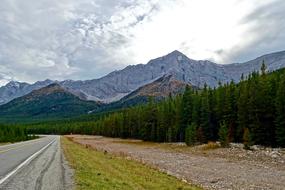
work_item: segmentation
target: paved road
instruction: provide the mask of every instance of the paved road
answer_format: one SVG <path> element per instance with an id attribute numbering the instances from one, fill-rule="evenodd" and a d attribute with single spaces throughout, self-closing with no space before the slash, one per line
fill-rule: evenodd
<path id="1" fill-rule="evenodd" d="M 61 152 L 60 143 L 60 136 L 47 136 L 39 139 L 4 146 L 0 146 L 0 189 L 7 190 L 52 190 L 56 190 L 71 189 L 71 174 L 70 170 L 64 160 Z"/>

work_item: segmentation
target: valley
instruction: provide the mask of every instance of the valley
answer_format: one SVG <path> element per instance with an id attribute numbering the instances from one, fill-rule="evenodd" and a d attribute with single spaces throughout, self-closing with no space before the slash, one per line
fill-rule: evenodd
<path id="1" fill-rule="evenodd" d="M 1 0 L 0 11 L 0 190 L 285 190 L 285 10 L 285 0 L 248 1 L 230 0 L 106 0 Z"/>
<path id="2" fill-rule="evenodd" d="M 219 83 L 216 88 L 206 84 L 202 87 L 196 86 L 179 79 L 173 74 L 165 75 L 142 86 L 115 102 L 109 103 L 85 99 L 85 95 L 66 88 L 59 83 L 53 83 L 10 101 L 0 106 L 0 143 L 9 143 L 31 140 L 38 137 L 38 134 L 49 135 L 63 135 L 37 139 L 43 144 L 32 143 L 31 149 L 17 149 L 14 156 L 9 150 L 0 153 L 4 160 L 12 158 L 6 166 L 0 162 L 4 172 L 0 178 L 0 188 L 9 189 L 19 189 L 23 186 L 32 189 L 80 189 L 84 190 L 103 189 L 238 189 L 283 189 L 285 177 L 285 159 L 285 116 L 284 102 L 285 90 L 285 68 L 270 72 L 266 63 L 262 60 L 260 69 L 249 74 L 241 76 L 240 82 Z M 71 171 L 71 167 L 75 175 L 69 176 L 68 181 L 63 183 L 65 171 Z M 39 153 L 34 153 L 44 145 L 48 147 Z M 17 147 L 17 144 L 0 146 L 0 150 L 6 146 Z M 29 160 L 29 156 L 33 157 L 33 152 L 36 156 L 34 160 Z M 28 159 L 27 163 L 19 164 L 24 159 Z M 47 184 L 49 180 L 53 181 L 52 185 Z M 67 158 L 68 163 L 64 162 L 63 157 Z M 45 142 L 41 139 L 50 139 Z"/>

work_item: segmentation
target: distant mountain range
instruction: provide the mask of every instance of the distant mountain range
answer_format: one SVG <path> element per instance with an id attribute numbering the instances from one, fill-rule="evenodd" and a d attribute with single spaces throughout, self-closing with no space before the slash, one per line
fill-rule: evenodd
<path id="1" fill-rule="evenodd" d="M 31 118 L 35 119 L 48 118 L 59 118 L 70 117 L 88 113 L 88 111 L 96 109 L 101 105 L 93 101 L 86 101 L 81 99 L 77 96 L 57 84 L 52 84 L 37 90 L 35 90 L 28 94 L 21 97 L 15 99 L 4 105 L 0 106 L 0 114 L 1 118 L 12 119 L 20 119 Z"/>
<path id="2" fill-rule="evenodd" d="M 89 100 L 97 102 L 108 103 L 114 102 L 119 100 L 126 101 L 132 98 L 142 96 L 164 96 L 169 93 L 179 91 L 184 88 L 186 84 L 197 87 L 202 87 L 205 83 L 212 87 L 217 86 L 219 82 L 226 83 L 231 81 L 238 82 L 242 74 L 247 75 L 252 72 L 260 70 L 263 61 L 265 61 L 268 71 L 273 71 L 285 67 L 285 51 L 264 55 L 253 60 L 243 63 L 237 63 L 225 65 L 218 64 L 205 60 L 193 60 L 178 51 L 174 51 L 169 54 L 152 60 L 145 64 L 129 66 L 122 70 L 113 72 L 99 79 L 80 81 L 74 81 L 70 80 L 62 81 L 55 81 L 49 80 L 41 81 L 31 84 L 13 81 L 4 86 L 0 87 L 0 104 L 5 104 L 16 98 L 21 97 L 51 84 L 56 83 L 60 86 L 67 92 L 78 97 L 80 101 Z"/>

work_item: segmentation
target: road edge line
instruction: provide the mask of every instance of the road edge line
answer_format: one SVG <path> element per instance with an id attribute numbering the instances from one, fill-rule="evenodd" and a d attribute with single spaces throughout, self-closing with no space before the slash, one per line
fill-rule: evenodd
<path id="1" fill-rule="evenodd" d="M 8 179 L 13 175 L 20 169 L 32 160 L 47 148 L 58 139 L 54 139 L 53 141 L 48 144 L 32 155 L 23 162 L 17 166 L 17 167 L 5 176 L 4 178 L 0 179 L 0 185 L 1 185 Z"/>

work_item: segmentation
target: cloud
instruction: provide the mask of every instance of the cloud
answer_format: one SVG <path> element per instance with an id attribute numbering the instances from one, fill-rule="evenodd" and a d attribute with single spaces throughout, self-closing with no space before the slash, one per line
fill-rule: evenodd
<path id="1" fill-rule="evenodd" d="M 97 78 L 117 69 L 121 69 L 130 64 L 146 63 L 148 60 L 170 52 L 177 48 L 193 59 L 209 59 L 221 63 L 227 63 L 245 60 L 269 52 L 284 49 L 285 34 L 281 32 L 285 29 L 284 13 L 285 3 L 281 0 L 250 1 L 226 0 L 211 1 L 207 0 L 114 0 L 107 1 L 103 0 L 19 0 L 2 0 L 0 6 L 0 81 L 0 85 L 12 79 L 17 80 L 31 82 L 48 78 L 60 80 L 67 79 L 88 79 Z"/>
<path id="2" fill-rule="evenodd" d="M 244 33 L 243 38 L 239 43 L 235 44 L 232 48 L 219 50 L 216 52 L 224 62 L 230 63 L 233 62 L 243 62 L 248 60 L 253 59 L 261 55 L 266 54 L 277 51 L 283 51 L 285 48 L 285 44 L 283 43 L 285 39 L 285 35 L 283 31 L 285 31 L 285 2 L 281 0 L 277 0 L 273 1 L 265 1 L 262 3 L 256 1 L 257 6 L 253 8 L 240 20 L 239 25 L 244 27 L 247 29 Z"/>
<path id="3" fill-rule="evenodd" d="M 139 59 L 144 60 L 161 55 L 176 49 L 180 50 L 193 59 L 209 59 L 218 63 L 225 64 L 236 62 L 242 62 L 268 52 L 277 51 L 285 48 L 283 35 L 285 14 L 283 10 L 285 2 L 280 0 L 252 1 L 225 0 L 213 1 L 206 0 L 194 1 L 181 0 L 174 3 L 172 5 L 164 6 L 158 14 L 152 18 L 152 21 L 144 24 L 141 28 L 138 28 L 135 45 L 130 49 L 135 49 L 135 53 L 148 48 L 148 53 L 141 54 Z"/>
<path id="4" fill-rule="evenodd" d="M 264 54 L 270 53 L 276 51 L 283 51 L 285 48 L 284 40 L 285 42 L 285 11 L 284 13 L 285 7 L 285 1 L 279 0 L 274 0 L 276 1 L 271 1 L 263 5 L 256 8 L 248 15 L 241 22 L 250 26 L 249 30 L 247 31 L 248 37 L 251 37 L 250 43 L 248 43 L 242 47 L 237 48 L 237 51 L 232 51 L 232 54 L 229 55 L 230 58 L 242 61 L 244 61 L 255 58 L 257 56 Z"/>
<path id="5" fill-rule="evenodd" d="M 95 78 L 107 73 L 115 69 L 131 63 L 133 60 L 124 50 L 129 42 L 131 37 L 128 30 L 143 21 L 151 11 L 153 11 L 156 4 L 154 1 L 123 1 L 83 0 L 79 1 L 75 0 L 68 1 L 46 0 L 28 0 L 24 2 L 19 0 L 4 0 L 0 6 L 0 30 L 1 34 L 0 56 L 1 66 L 13 72 L 16 79 L 30 82 L 49 78 L 61 80 L 67 78 L 80 79 Z"/>
<path id="6" fill-rule="evenodd" d="M 4 85 L 11 81 L 12 80 L 14 79 L 11 77 L 11 73 L 7 74 L 7 73 L 0 72 L 0 86 Z"/>

